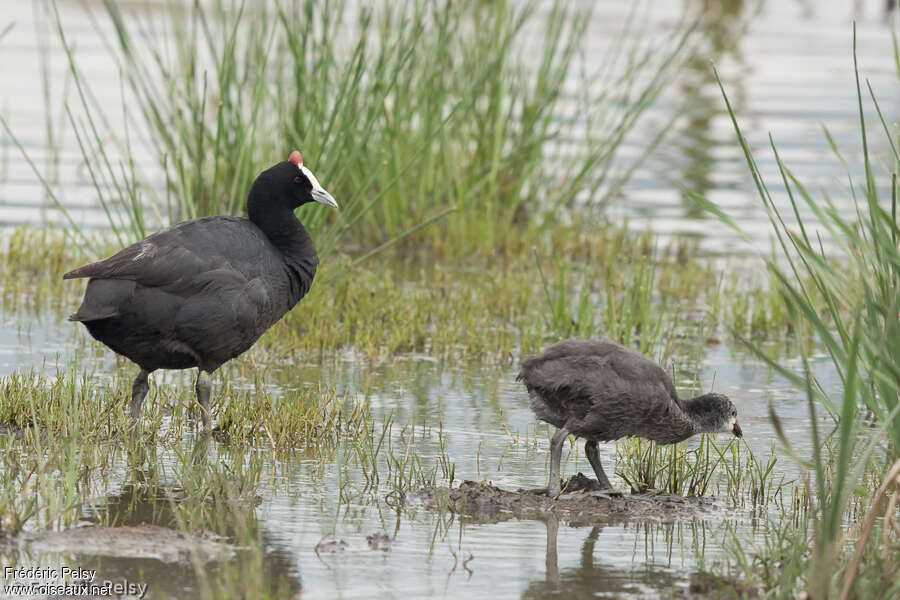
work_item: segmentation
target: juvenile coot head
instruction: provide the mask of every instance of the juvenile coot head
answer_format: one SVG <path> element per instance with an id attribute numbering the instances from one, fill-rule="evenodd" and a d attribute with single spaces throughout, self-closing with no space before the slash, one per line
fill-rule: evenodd
<path id="1" fill-rule="evenodd" d="M 690 418 L 697 424 L 700 431 L 705 432 L 719 432 L 732 433 L 738 437 L 742 437 L 742 431 L 737 421 L 737 410 L 731 400 L 725 395 L 716 393 L 709 393 L 688 401 L 686 411 L 690 413 Z"/>

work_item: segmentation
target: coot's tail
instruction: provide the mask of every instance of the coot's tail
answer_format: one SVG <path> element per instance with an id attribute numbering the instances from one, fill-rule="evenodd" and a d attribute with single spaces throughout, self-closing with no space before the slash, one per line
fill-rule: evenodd
<path id="1" fill-rule="evenodd" d="M 134 293 L 135 281 L 108 279 L 94 279 L 89 281 L 83 302 L 76 313 L 69 317 L 70 321 L 86 322 L 114 317 L 120 315 L 120 307 L 131 299 Z"/>

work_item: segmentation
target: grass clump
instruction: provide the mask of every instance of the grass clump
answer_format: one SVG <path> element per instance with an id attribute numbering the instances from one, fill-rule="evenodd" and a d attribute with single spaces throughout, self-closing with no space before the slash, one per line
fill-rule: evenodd
<path id="1" fill-rule="evenodd" d="M 879 508 L 879 500 L 896 474 L 889 466 L 900 452 L 900 227 L 897 216 L 897 180 L 893 172 L 888 177 L 889 200 L 881 197 L 869 145 L 859 74 L 856 64 L 854 28 L 854 64 L 862 146 L 863 185 L 858 185 L 848 168 L 849 193 L 856 203 L 856 218 L 843 218 L 828 196 L 817 202 L 801 180 L 781 161 L 775 142 L 769 137 L 796 226 L 790 226 L 775 202 L 725 96 L 730 116 L 783 256 L 765 261 L 793 320 L 804 321 L 827 351 L 842 381 L 843 393 L 835 399 L 821 391 L 804 355 L 805 372 L 799 376 L 767 356 L 755 343 L 748 346 L 779 373 L 806 389 L 813 440 L 813 456 L 801 458 L 793 449 L 773 409 L 769 409 L 783 446 L 807 469 L 804 494 L 811 509 L 796 527 L 767 536 L 772 545 L 762 557 L 782 557 L 781 577 L 765 577 L 761 585 L 784 596 L 805 589 L 814 598 L 890 595 L 894 583 L 880 572 L 869 571 L 859 562 L 863 555 L 878 554 L 884 559 L 895 555 L 896 531 L 885 527 L 881 541 L 863 535 L 852 558 L 847 545 L 846 522 L 853 498 L 868 505 L 866 522 L 871 522 Z M 871 86 L 866 85 L 891 150 L 890 159 L 895 169 L 900 162 L 896 142 L 885 122 Z M 817 415 L 823 405 L 837 421 L 836 430 L 827 438 L 818 430 Z M 870 485 L 858 493 L 875 456 L 876 472 L 884 472 L 884 483 L 874 495 Z M 702 204 L 739 232 L 737 225 L 716 206 L 698 197 Z M 800 205 L 810 208 L 814 219 L 805 222 L 800 216 Z M 738 560 L 749 577 L 754 577 L 754 563 Z M 866 425 L 863 410 L 874 419 L 874 427 Z M 875 579 L 886 583 L 872 587 L 862 582 Z M 828 136 L 839 159 L 847 164 Z M 813 533 L 813 544 L 807 542 L 810 529 Z M 867 572 L 857 576 L 859 567 Z"/>
<path id="2" fill-rule="evenodd" d="M 219 397 L 217 404 L 223 407 L 218 413 L 217 435 L 221 436 L 231 444 L 267 445 L 279 450 L 314 448 L 318 454 L 328 454 L 329 449 L 338 447 L 343 439 L 354 439 L 372 418 L 367 404 L 340 397 L 333 390 L 320 388 L 303 388 L 278 398 L 271 397 L 264 388 L 248 394 L 239 394 L 229 390 Z"/>
<path id="3" fill-rule="evenodd" d="M 141 235 L 150 216 L 168 222 L 210 214 L 240 214 L 252 178 L 263 168 L 298 146 L 322 183 L 333 192 L 343 209 L 318 242 L 324 255 L 339 243 L 372 249 L 413 235 L 455 255 L 496 252 L 525 229 L 556 221 L 559 209 L 577 200 L 588 207 L 600 205 L 618 189 L 669 128 L 664 125 L 632 162 L 617 163 L 617 149 L 677 70 L 681 50 L 691 43 L 692 26 L 683 25 L 680 35 L 653 44 L 646 41 L 634 18 L 601 62 L 588 68 L 581 59 L 590 9 L 557 2 L 545 13 L 535 3 L 481 2 L 379 2 L 363 8 L 341 0 L 259 4 L 220 0 L 207 4 L 171 5 L 164 11 L 124 15 L 116 2 L 103 2 L 115 36 L 107 44 L 121 65 L 124 82 L 138 109 L 122 108 L 135 131 L 148 130 L 155 164 L 166 176 L 164 197 L 145 181 L 140 165 L 105 154 L 101 124 L 89 116 L 102 111 L 68 51 L 70 65 L 86 120 L 71 115 L 86 162 L 103 159 L 91 176 L 99 191 L 116 190 L 107 206 L 111 225 L 132 223 L 131 235 Z M 301 208 L 301 219 L 320 233 L 331 215 Z M 552 159 L 562 143 L 576 150 L 563 160 Z M 536 44 L 530 35 L 539 20 L 544 35 Z M 119 140 L 119 152 L 127 156 L 131 140 Z M 442 222 L 425 235 L 420 227 L 438 220 Z M 577 72 L 584 84 L 570 91 Z M 154 214 L 145 216 L 140 207 L 149 206 Z M 66 50 L 65 30 L 57 28 Z"/>
<path id="4" fill-rule="evenodd" d="M 784 505 L 784 491 L 792 482 L 776 476 L 774 469 L 778 459 L 773 451 L 764 463 L 745 444 L 731 440 L 717 443 L 714 436 L 703 434 L 694 442 L 682 442 L 670 445 L 662 445 L 640 438 L 630 438 L 616 443 L 616 473 L 633 491 L 641 493 L 651 490 L 672 495 L 701 497 L 708 495 L 722 495 L 736 506 L 763 506 L 773 502 Z"/>
<path id="5" fill-rule="evenodd" d="M 622 467 L 615 472 L 635 491 L 642 492 L 650 490 L 657 490 L 663 493 L 684 496 L 703 496 L 707 494 L 718 466 L 723 462 L 714 448 L 715 444 L 712 437 L 704 434 L 700 436 L 700 440 L 696 447 L 690 448 L 683 443 L 661 446 L 651 441 L 638 438 L 629 438 L 616 444 L 616 463 Z"/>
<path id="6" fill-rule="evenodd" d="M 79 378 L 72 372 L 57 372 L 54 378 L 32 371 L 27 373 L 15 372 L 0 381 L 0 422 L 13 428 L 40 429 L 57 436 L 97 440 L 109 437 L 116 428 L 123 425 L 124 412 L 119 410 L 121 405 L 116 398 L 125 396 L 120 391 L 98 383 L 85 375 Z"/>

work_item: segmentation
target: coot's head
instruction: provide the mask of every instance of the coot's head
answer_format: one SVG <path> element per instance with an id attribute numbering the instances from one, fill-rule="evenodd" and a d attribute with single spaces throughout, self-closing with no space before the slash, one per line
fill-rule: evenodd
<path id="1" fill-rule="evenodd" d="M 262 172 L 252 185 L 248 201 L 248 212 L 253 220 L 253 214 L 260 210 L 271 211 L 275 208 L 282 207 L 292 210 L 308 202 L 318 202 L 334 208 L 338 208 L 336 201 L 321 185 L 311 171 L 303 164 L 300 152 L 295 149 L 286 161 L 281 162 Z"/>
<path id="2" fill-rule="evenodd" d="M 732 433 L 738 437 L 742 437 L 742 431 L 737 421 L 737 410 L 731 400 L 725 395 L 716 393 L 708 393 L 688 401 L 686 411 L 690 417 L 697 425 L 701 432 L 711 433 L 718 432 Z"/>

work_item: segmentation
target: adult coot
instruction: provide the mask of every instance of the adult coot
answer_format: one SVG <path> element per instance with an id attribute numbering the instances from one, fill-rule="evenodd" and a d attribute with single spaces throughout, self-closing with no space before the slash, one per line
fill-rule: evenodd
<path id="1" fill-rule="evenodd" d="M 540 419 L 559 428 L 551 440 L 551 456 L 548 492 L 552 496 L 558 495 L 560 487 L 560 462 L 563 441 L 570 434 L 586 439 L 585 452 L 602 488 L 612 487 L 603 470 L 597 451 L 597 442 L 614 440 L 629 436 L 643 437 L 664 444 L 676 443 L 698 433 L 729 432 L 742 437 L 735 406 L 725 395 L 712 393 L 685 400 L 679 399 L 671 379 L 661 367 L 643 355 L 618 344 L 606 341 L 567 340 L 550 346 L 543 354 L 523 359 L 517 379 L 523 381 L 528 391 L 532 409 Z"/>
<path id="2" fill-rule="evenodd" d="M 209 427 L 210 374 L 227 361 L 242 354 L 309 291 L 319 262 L 310 234 L 292 212 L 307 202 L 318 202 L 337 208 L 337 203 L 304 165 L 299 151 L 293 151 L 287 159 L 262 172 L 253 183 L 247 199 L 247 217 L 213 216 L 182 222 L 158 232 L 104 260 L 83 266 L 65 274 L 64 279 L 90 277 L 81 307 L 68 319 L 83 322 L 92 336 L 141 367 L 132 387 L 131 416 L 136 421 L 148 387 L 148 374 L 157 369 L 181 369 L 199 367 L 196 392 L 204 425 Z"/>

